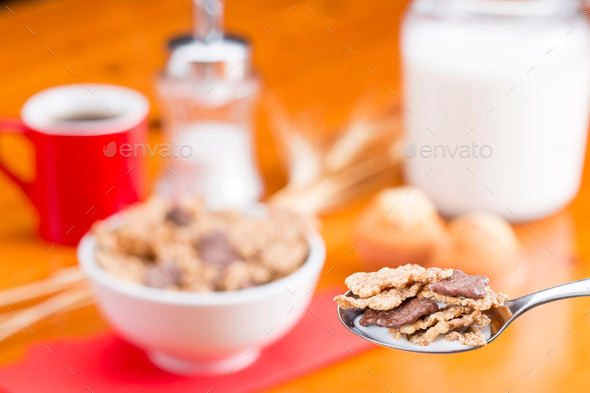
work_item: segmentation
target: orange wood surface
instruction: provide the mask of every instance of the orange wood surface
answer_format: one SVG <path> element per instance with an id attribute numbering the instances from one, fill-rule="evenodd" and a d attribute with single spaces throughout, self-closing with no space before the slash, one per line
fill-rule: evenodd
<path id="1" fill-rule="evenodd" d="M 406 2 L 396 0 L 360 1 L 316 0 L 307 1 L 228 0 L 226 20 L 228 30 L 247 36 L 254 46 L 254 60 L 263 77 L 266 91 L 278 96 L 293 114 L 310 107 L 326 125 L 333 126 L 345 122 L 358 101 L 370 95 L 377 105 L 397 105 L 401 94 L 398 49 L 399 22 Z M 28 96 L 51 85 L 81 82 L 107 82 L 133 87 L 150 97 L 153 107 L 150 115 L 151 139 L 159 140 L 159 114 L 153 81 L 165 58 L 165 42 L 169 37 L 191 31 L 191 4 L 189 0 L 118 0 L 84 1 L 67 0 L 4 2 L 0 9 L 0 114 L 14 116 Z M 492 345 L 474 352 L 451 356 L 415 355 L 378 348 L 276 388 L 271 392 L 326 391 L 355 392 L 555 392 L 587 392 L 590 385 L 590 299 L 575 299 L 547 305 L 529 312 Z M 587 218 L 590 207 L 590 176 L 587 169 L 580 194 L 570 207 L 554 217 L 516 228 L 527 252 L 526 280 L 510 286 L 513 296 L 589 275 L 590 222 Z M 37 214 L 21 191 L 0 175 L 0 290 L 42 278 L 58 268 L 76 264 L 74 249 L 45 242 L 37 238 Z M 57 315 L 35 325 L 0 344 L 0 365 L 20 358 L 29 344 L 49 338 L 94 334 L 108 329 L 93 305 L 77 311 Z M 363 268 L 354 250 L 353 228 L 360 203 L 322 218 L 322 230 L 329 252 L 319 288 L 342 283 L 346 276 Z M 269 194 L 285 182 L 270 135 L 267 115 L 260 108 L 257 128 L 258 154 Z M 32 147 L 17 137 L 2 135 L 0 158 L 25 176 L 31 176 Z M 150 168 L 152 179 L 157 175 L 160 162 L 152 160 Z M 0 309 L 0 318 L 10 312 Z"/>

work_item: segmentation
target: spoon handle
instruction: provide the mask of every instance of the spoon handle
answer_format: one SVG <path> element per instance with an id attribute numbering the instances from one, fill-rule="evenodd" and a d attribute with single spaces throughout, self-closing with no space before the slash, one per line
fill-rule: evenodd
<path id="1" fill-rule="evenodd" d="M 533 293 L 514 300 L 514 302 L 519 314 L 532 308 L 546 303 L 558 300 L 577 297 L 590 296 L 590 278 L 587 278 L 560 285 Z"/>

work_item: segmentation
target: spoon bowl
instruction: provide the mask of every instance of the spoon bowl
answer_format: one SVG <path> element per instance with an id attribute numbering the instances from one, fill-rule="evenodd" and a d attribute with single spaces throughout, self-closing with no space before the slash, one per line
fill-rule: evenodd
<path id="1" fill-rule="evenodd" d="M 495 340 L 517 318 L 527 311 L 535 307 L 552 301 L 576 297 L 590 296 L 590 278 L 586 278 L 547 289 L 504 302 L 503 306 L 484 312 L 491 320 L 490 325 L 482 330 L 488 344 Z M 477 346 L 467 346 L 454 341 L 446 341 L 442 335 L 432 343 L 426 346 L 421 346 L 411 343 L 405 338 L 397 340 L 390 335 L 387 328 L 380 327 L 373 325 L 366 327 L 359 324 L 359 320 L 364 311 L 360 309 L 346 310 L 338 307 L 338 315 L 340 320 L 346 328 L 356 335 L 364 339 L 387 348 L 419 353 L 438 354 L 448 354 L 465 352 L 481 348 Z M 349 290 L 346 295 L 353 295 Z"/>

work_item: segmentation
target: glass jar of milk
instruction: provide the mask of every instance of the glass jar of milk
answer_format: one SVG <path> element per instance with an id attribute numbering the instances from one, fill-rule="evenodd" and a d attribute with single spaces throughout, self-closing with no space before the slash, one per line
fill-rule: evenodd
<path id="1" fill-rule="evenodd" d="M 415 0 L 406 14 L 402 31 L 403 81 L 404 85 L 405 175 L 408 182 L 425 190 L 444 214 L 452 216 L 475 210 L 485 210 L 497 213 L 512 221 L 526 221 L 549 215 L 566 205 L 577 193 L 583 167 L 590 103 L 590 37 L 587 22 L 578 10 L 579 2 L 567 0 Z"/>

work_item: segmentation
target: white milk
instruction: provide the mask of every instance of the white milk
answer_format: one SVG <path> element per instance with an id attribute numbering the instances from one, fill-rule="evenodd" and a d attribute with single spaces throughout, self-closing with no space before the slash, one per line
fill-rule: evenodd
<path id="1" fill-rule="evenodd" d="M 588 26 L 584 19 L 572 13 L 566 2 L 530 0 L 517 11 L 525 16 L 508 15 L 494 8 L 494 3 L 523 3 L 522 1 L 466 0 L 471 8 L 477 9 L 478 2 L 489 8 L 481 13 L 461 9 L 462 0 L 418 0 L 404 21 L 402 43 L 405 105 L 406 164 L 405 173 L 408 182 L 425 190 L 443 213 L 452 216 L 481 209 L 497 213 L 513 221 L 525 221 L 549 215 L 562 207 L 574 197 L 578 189 L 583 165 L 590 103 L 590 43 Z M 535 3 L 554 7 L 535 9 Z M 491 10 L 500 14 L 491 16 Z"/>

